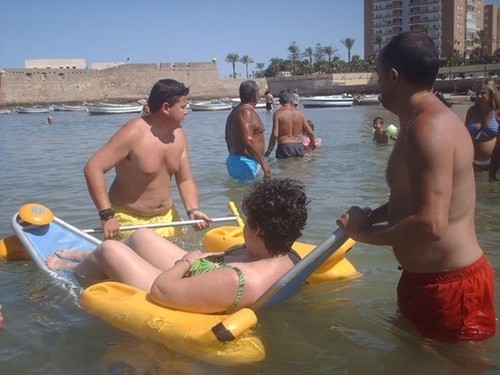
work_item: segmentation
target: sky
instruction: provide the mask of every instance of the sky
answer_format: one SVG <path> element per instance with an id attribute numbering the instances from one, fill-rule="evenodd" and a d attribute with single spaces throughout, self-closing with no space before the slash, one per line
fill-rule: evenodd
<path id="1" fill-rule="evenodd" d="M 335 48 L 340 58 L 347 61 L 347 49 L 340 41 L 346 38 L 356 39 L 350 54 L 364 58 L 364 25 L 363 0 L 115 0 L 8 0 L 2 2 L 0 14 L 0 68 L 24 68 L 24 61 L 30 59 L 48 59 L 53 58 L 84 59 L 88 68 L 94 63 L 107 62 L 153 63 L 206 62 L 216 58 L 219 72 L 223 79 L 232 73 L 232 65 L 224 60 L 230 52 L 251 57 L 255 62 L 249 65 L 249 74 L 257 70 L 255 64 L 262 63 L 267 67 L 272 58 L 288 59 L 288 47 L 293 41 L 303 51 L 318 44 Z M 236 74 L 246 77 L 245 64 L 236 63 Z M 499 4 L 500 0 L 487 0 L 488 4 Z"/>
<path id="2" fill-rule="evenodd" d="M 301 50 L 319 44 L 336 48 L 340 57 L 347 61 L 347 49 L 339 41 L 348 37 L 356 40 L 350 54 L 363 56 L 363 0 L 158 0 L 8 0 L 2 2 L 0 13 L 0 68 L 24 68 L 24 60 L 54 58 L 83 58 L 89 68 L 95 62 L 126 62 L 127 58 L 132 63 L 191 62 L 206 62 L 216 58 L 220 75 L 224 78 L 232 74 L 232 65 L 224 60 L 229 53 L 250 56 L 255 62 L 249 65 L 249 73 L 256 70 L 255 63 L 264 63 L 267 67 L 272 58 L 288 59 L 288 46 L 294 41 Z M 236 63 L 236 73 L 246 78 L 245 64 Z"/>

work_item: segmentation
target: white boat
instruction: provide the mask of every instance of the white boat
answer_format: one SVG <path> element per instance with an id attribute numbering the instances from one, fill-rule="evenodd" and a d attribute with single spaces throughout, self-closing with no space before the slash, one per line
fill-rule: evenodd
<path id="1" fill-rule="evenodd" d="M 49 113 L 51 108 L 50 106 L 33 106 L 29 107 L 17 107 L 15 111 L 19 114 L 26 114 L 45 113 Z"/>
<path id="2" fill-rule="evenodd" d="M 86 106 L 72 105 L 67 105 L 63 104 L 61 105 L 54 105 L 53 108 L 54 111 L 85 111 L 87 110 Z"/>
<path id="3" fill-rule="evenodd" d="M 0 114 L 7 114 L 12 113 L 12 110 L 10 109 L 0 109 Z"/>
<path id="4" fill-rule="evenodd" d="M 226 110 L 230 110 L 232 107 L 232 102 L 230 101 L 225 101 L 218 99 L 213 99 L 215 100 L 207 101 L 192 101 L 190 104 L 190 109 L 193 111 L 211 111 Z"/>
<path id="5" fill-rule="evenodd" d="M 354 99 L 352 95 L 345 94 L 341 95 L 318 96 L 308 97 L 304 97 L 300 98 L 300 103 L 306 108 L 336 107 L 349 107 L 353 105 Z"/>
<path id="6" fill-rule="evenodd" d="M 258 102 L 255 107 L 257 109 L 266 108 L 266 102 L 265 98 L 261 98 Z M 232 107 L 234 108 L 238 106 L 241 102 L 241 99 L 239 98 L 233 98 L 231 99 Z"/>
<path id="7" fill-rule="evenodd" d="M 354 102 L 355 105 L 376 105 L 380 104 L 379 98 L 379 94 L 372 94 L 366 95 L 360 94 L 355 97 Z"/>
<path id="8" fill-rule="evenodd" d="M 90 104 L 86 106 L 87 112 L 92 115 L 117 114 L 141 113 L 144 105 L 136 103 L 128 104 L 123 104 L 101 103 L 95 104 Z"/>

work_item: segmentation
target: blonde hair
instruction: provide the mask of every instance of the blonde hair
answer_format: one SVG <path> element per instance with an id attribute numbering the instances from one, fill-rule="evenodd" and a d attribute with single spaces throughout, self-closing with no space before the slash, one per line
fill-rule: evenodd
<path id="1" fill-rule="evenodd" d="M 474 84 L 474 90 L 477 94 L 480 90 L 484 88 L 487 89 L 490 97 L 490 102 L 488 103 L 491 107 L 492 109 L 496 110 L 500 109 L 500 92 L 498 89 L 496 82 L 492 79 L 487 79 L 489 80 L 479 81 Z"/>

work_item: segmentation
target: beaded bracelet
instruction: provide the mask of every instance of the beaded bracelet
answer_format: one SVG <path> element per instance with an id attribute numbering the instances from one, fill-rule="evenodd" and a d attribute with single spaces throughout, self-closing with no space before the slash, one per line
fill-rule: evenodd
<path id="1" fill-rule="evenodd" d="M 186 214 L 188 217 L 196 211 L 200 211 L 200 209 L 196 207 L 194 208 L 192 208 L 186 211 Z"/>
<path id="2" fill-rule="evenodd" d="M 113 209 L 111 208 L 107 208 L 109 209 L 105 209 L 98 212 L 99 216 L 102 221 L 107 221 L 112 218 L 114 217 L 115 213 Z"/>

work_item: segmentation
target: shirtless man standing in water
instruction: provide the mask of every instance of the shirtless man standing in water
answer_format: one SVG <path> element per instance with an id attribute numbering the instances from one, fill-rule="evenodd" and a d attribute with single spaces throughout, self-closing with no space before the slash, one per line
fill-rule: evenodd
<path id="1" fill-rule="evenodd" d="M 273 128 L 268 147 L 265 155 L 266 157 L 270 155 L 277 141 L 278 143 L 276 154 L 276 158 L 301 157 L 305 155 L 305 147 L 302 140 L 302 134 L 305 133 L 309 138 L 312 151 L 316 148 L 313 131 L 307 121 L 306 117 L 303 112 L 296 108 L 293 102 L 293 93 L 287 90 L 281 90 L 279 100 L 281 107 L 276 110 L 273 115 Z"/>
<path id="2" fill-rule="evenodd" d="M 423 33 L 405 32 L 394 37 L 379 54 L 377 65 L 378 81 L 383 106 L 399 116 L 401 130 L 388 163 L 386 176 L 390 191 L 389 202 L 373 211 L 368 217 L 360 207 L 351 207 L 337 222 L 347 235 L 358 241 L 376 245 L 392 245 L 395 256 L 403 271 L 398 286 L 398 302 L 400 310 L 424 336 L 440 340 L 482 340 L 495 335 L 494 286 L 494 272 L 477 240 L 474 223 L 476 198 L 475 178 L 472 164 L 474 151 L 471 139 L 462 121 L 434 95 L 432 89 L 439 66 L 438 52 L 431 39 Z"/>
<path id="3" fill-rule="evenodd" d="M 240 85 L 239 92 L 241 101 L 239 105 L 233 109 L 226 121 L 225 138 L 229 155 L 226 161 L 227 170 L 234 179 L 241 181 L 251 181 L 256 177 L 261 168 L 264 173 L 264 177 L 271 177 L 271 171 L 267 162 L 263 157 L 265 145 L 264 133 L 265 128 L 255 108 L 260 96 L 258 85 L 253 80 L 247 80 Z"/>
<path id="4" fill-rule="evenodd" d="M 186 136 L 182 127 L 182 122 L 187 112 L 186 108 L 188 99 L 189 89 L 183 84 L 171 79 L 157 81 L 152 89 L 148 100 L 149 114 L 128 121 L 109 139 L 107 143 L 90 158 L 85 167 L 84 172 L 89 192 L 98 210 L 105 239 L 122 238 L 127 234 L 119 230 L 120 225 L 138 225 L 162 223 L 181 220 L 175 208 L 171 192 L 171 180 L 174 176 L 187 215 L 191 220 L 200 219 L 205 220 L 194 226 L 197 230 L 209 227 L 210 218 L 198 209 L 198 191 L 191 170 Z M 115 168 L 116 176 L 107 194 L 105 175 L 111 168 Z M 179 233 L 175 228 L 157 228 L 157 232 L 166 238 Z"/>

